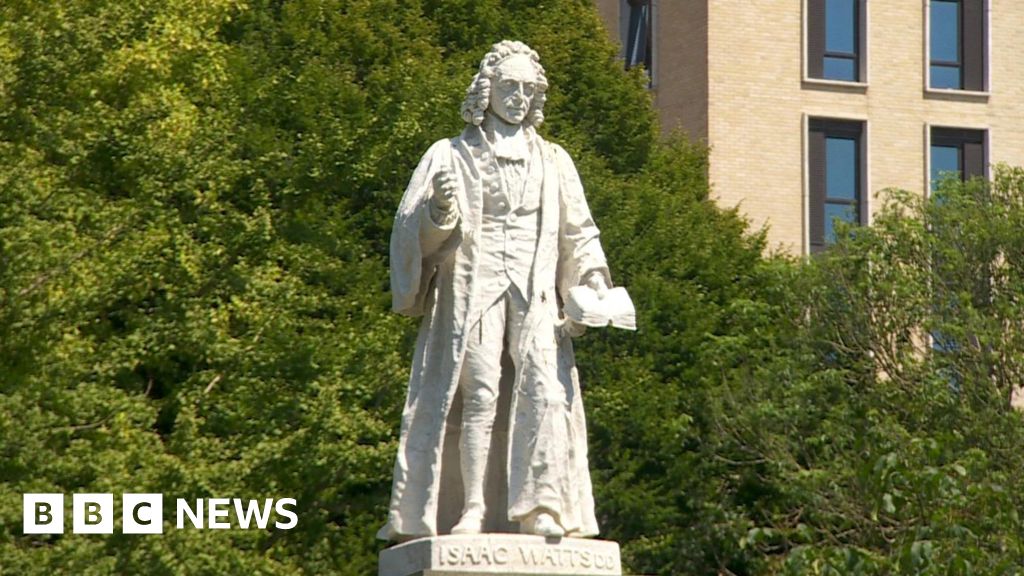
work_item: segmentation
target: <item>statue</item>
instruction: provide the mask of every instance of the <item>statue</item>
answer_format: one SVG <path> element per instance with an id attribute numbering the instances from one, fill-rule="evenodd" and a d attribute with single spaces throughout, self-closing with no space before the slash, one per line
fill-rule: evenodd
<path id="1" fill-rule="evenodd" d="M 598 531 L 588 467 L 585 423 L 571 338 L 581 334 L 584 326 L 566 317 L 562 306 L 573 287 L 586 286 L 600 298 L 609 293 L 611 278 L 575 166 L 566 151 L 538 136 L 548 84 L 537 53 L 521 42 L 502 41 L 486 54 L 461 106 L 466 127 L 459 137 L 437 141 L 420 160 L 398 209 L 391 238 L 391 285 L 395 312 L 423 317 L 417 340 L 402 423 L 388 521 L 377 537 L 400 541 L 443 534 L 518 532 L 548 537 L 596 535 Z"/>

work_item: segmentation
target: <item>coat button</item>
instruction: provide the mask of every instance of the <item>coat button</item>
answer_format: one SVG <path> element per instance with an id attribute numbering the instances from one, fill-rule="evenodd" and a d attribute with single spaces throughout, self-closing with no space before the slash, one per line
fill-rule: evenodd
<path id="1" fill-rule="evenodd" d="M 509 218 L 509 221 L 514 223 L 517 219 L 517 214 L 513 213 L 511 213 L 508 218 Z"/>

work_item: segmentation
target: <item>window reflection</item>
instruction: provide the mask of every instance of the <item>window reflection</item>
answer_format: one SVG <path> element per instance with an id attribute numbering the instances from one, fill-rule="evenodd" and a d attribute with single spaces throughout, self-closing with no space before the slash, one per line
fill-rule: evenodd
<path id="1" fill-rule="evenodd" d="M 839 221 L 850 223 L 858 223 L 857 212 L 854 206 L 847 204 L 838 204 L 828 203 L 825 207 L 825 240 L 826 244 L 832 244 L 836 242 L 835 228 L 836 222 Z"/>
<path id="2" fill-rule="evenodd" d="M 833 119 L 811 118 L 809 124 L 808 145 L 809 239 L 811 252 L 820 252 L 836 241 L 836 222 L 844 222 L 856 225 L 862 223 L 863 201 L 863 147 L 864 127 L 863 122 Z"/>
<path id="3" fill-rule="evenodd" d="M 858 11 L 857 0 L 825 0 L 825 50 L 823 56 L 823 78 L 828 79 L 850 81 L 858 81 L 857 63 L 858 53 L 857 47 Z"/>
<path id="4" fill-rule="evenodd" d="M 985 176 L 987 161 L 987 154 L 985 148 L 985 131 L 981 130 L 940 127 L 931 127 L 930 168 L 931 188 L 933 192 L 937 190 L 937 185 L 944 177 L 952 175 L 963 181 Z"/>
<path id="5" fill-rule="evenodd" d="M 931 148 L 931 156 L 930 160 L 931 168 L 931 181 L 932 191 L 936 190 L 940 181 L 945 177 L 952 174 L 959 178 L 961 177 L 961 157 L 960 148 L 956 146 L 933 145 Z"/>
<path id="6" fill-rule="evenodd" d="M 854 200 L 856 196 L 857 172 L 857 141 L 850 138 L 835 138 L 831 137 L 826 139 L 826 184 L 827 196 L 829 200 Z"/>
<path id="7" fill-rule="evenodd" d="M 651 69 L 652 59 L 652 17 L 650 0 L 629 0 L 626 4 L 628 8 L 628 23 L 627 36 L 625 44 L 625 58 L 627 69 L 642 64 L 649 73 Z"/>
<path id="8" fill-rule="evenodd" d="M 826 136 L 825 165 L 826 192 L 825 207 L 825 243 L 830 244 L 835 243 L 834 223 L 836 219 L 852 223 L 859 222 L 858 210 L 859 169 L 858 154 L 858 140 L 853 138 Z"/>
<path id="9" fill-rule="evenodd" d="M 856 16 L 854 0 L 827 0 L 826 7 L 826 50 L 830 52 L 838 52 L 851 54 L 855 52 L 855 25 Z"/>
<path id="10" fill-rule="evenodd" d="M 932 88 L 959 89 L 963 87 L 962 68 L 961 5 L 960 1 L 942 0 L 933 0 L 931 4 L 930 17 L 930 32 L 929 45 L 931 62 L 930 66 L 931 84 Z"/>

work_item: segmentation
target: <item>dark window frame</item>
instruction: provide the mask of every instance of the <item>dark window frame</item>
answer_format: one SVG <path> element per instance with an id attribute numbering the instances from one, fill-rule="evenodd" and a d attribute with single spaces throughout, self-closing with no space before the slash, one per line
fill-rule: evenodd
<path id="1" fill-rule="evenodd" d="M 988 178 L 988 150 L 989 130 L 984 128 L 962 128 L 939 126 L 929 126 L 929 184 L 928 189 L 932 194 L 941 180 L 933 177 L 935 147 L 957 148 L 957 169 L 960 181 L 965 182 L 977 177 Z M 974 337 L 969 333 L 960 338 L 943 333 L 940 329 L 934 329 L 929 334 L 931 352 L 946 360 L 941 368 L 952 389 L 957 390 L 962 382 L 962 375 L 956 362 L 956 354 L 964 343 Z M 955 308 L 964 286 L 948 287 L 938 276 L 933 285 L 934 294 L 932 306 L 936 308 L 948 307 Z M 982 269 L 970 292 L 972 299 L 990 301 L 992 296 L 990 288 L 991 271 Z M 933 254 L 933 265 L 941 264 L 941 254 Z M 957 222 L 946 222 L 950 224 L 955 226 Z"/>
<path id="2" fill-rule="evenodd" d="M 827 0 L 806 0 L 807 21 L 805 34 L 807 47 L 806 52 L 808 79 L 836 82 L 864 83 L 867 75 L 865 60 L 867 49 L 867 29 L 867 0 L 854 0 L 853 21 L 853 40 L 854 52 L 828 51 L 827 46 Z M 825 76 L 825 62 L 827 58 L 843 59 L 852 61 L 854 75 L 853 79 L 829 78 Z"/>
<path id="3" fill-rule="evenodd" d="M 953 90 L 982 92 L 987 90 L 988 76 L 988 31 L 987 12 L 988 0 L 929 0 L 928 27 L 928 37 L 926 41 L 928 48 L 928 90 Z M 957 7 L 957 37 L 956 41 L 957 61 L 936 59 L 932 54 L 933 35 L 935 32 L 933 24 L 935 2 L 955 3 Z M 956 87 L 934 86 L 934 68 L 956 69 L 959 73 L 959 81 Z"/>
<path id="4" fill-rule="evenodd" d="M 654 11 L 653 0 L 626 0 L 625 5 L 629 10 L 623 42 L 623 52 L 626 70 L 642 64 L 649 77 L 653 77 L 654 20 L 653 15 Z M 640 11 L 647 9 L 642 26 L 639 18 Z M 644 33 L 643 42 L 638 42 L 636 36 Z M 642 55 L 638 55 L 637 51 L 642 51 Z"/>
<path id="5" fill-rule="evenodd" d="M 958 164 L 957 168 L 962 182 L 977 177 L 987 178 L 988 157 L 987 142 L 987 130 L 983 129 L 957 128 L 938 126 L 930 126 L 929 137 L 929 190 L 932 190 L 936 182 L 933 178 L 931 173 L 933 169 L 935 147 L 958 148 Z"/>
<path id="6" fill-rule="evenodd" d="M 868 210 L 866 188 L 866 123 L 861 120 L 852 120 L 814 117 L 809 119 L 807 128 L 808 140 L 808 210 L 809 252 L 816 253 L 825 250 L 829 245 L 826 236 L 826 205 L 846 205 L 854 207 L 856 214 L 855 222 L 860 225 L 865 224 Z M 829 138 L 855 140 L 854 199 L 828 197 L 827 186 L 827 142 Z"/>

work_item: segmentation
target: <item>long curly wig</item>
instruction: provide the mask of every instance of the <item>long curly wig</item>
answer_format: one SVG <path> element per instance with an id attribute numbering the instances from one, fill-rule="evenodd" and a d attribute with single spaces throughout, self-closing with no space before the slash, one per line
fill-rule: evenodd
<path id="1" fill-rule="evenodd" d="M 490 100 L 491 81 L 495 77 L 497 68 L 501 62 L 512 56 L 524 55 L 529 58 L 535 69 L 537 77 L 536 89 L 528 112 L 522 125 L 535 128 L 540 126 L 544 119 L 543 111 L 548 85 L 545 72 L 539 61 L 538 53 L 522 42 L 505 40 L 493 45 L 491 49 L 482 59 L 478 73 L 473 78 L 461 107 L 461 116 L 465 122 L 479 126 L 484 119 Z"/>

